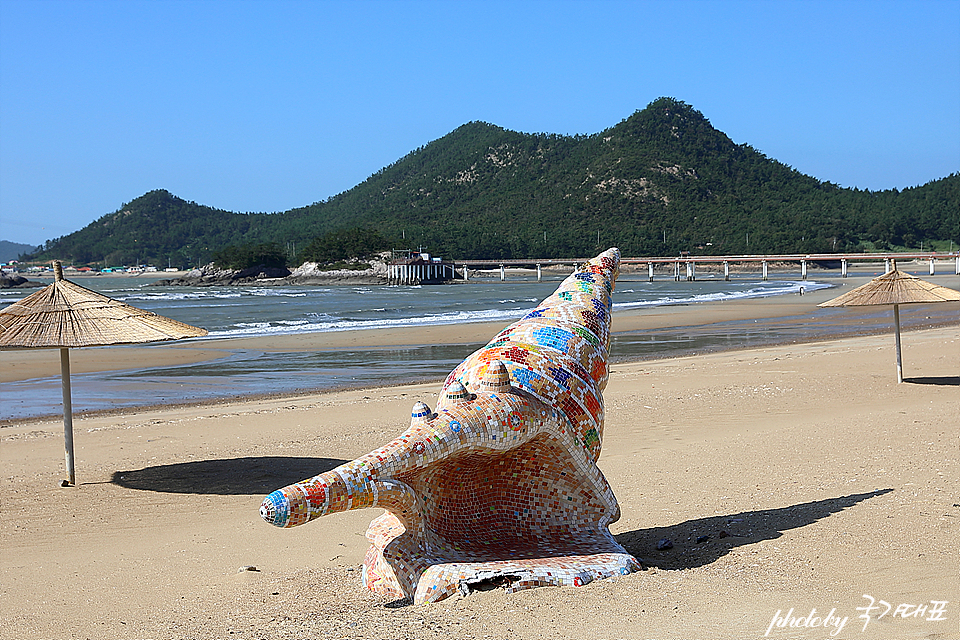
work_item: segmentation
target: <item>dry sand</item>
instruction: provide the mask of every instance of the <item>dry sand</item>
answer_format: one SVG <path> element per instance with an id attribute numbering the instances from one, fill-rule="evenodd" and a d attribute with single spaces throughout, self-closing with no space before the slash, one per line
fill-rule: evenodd
<path id="1" fill-rule="evenodd" d="M 264 493 L 331 468 L 381 445 L 404 429 L 416 399 L 435 404 L 439 384 L 128 412 L 75 420 L 78 487 L 62 489 L 63 441 L 60 421 L 33 421 L 0 429 L 0 639 L 291 638 L 584 638 L 589 639 L 960 638 L 960 564 L 957 544 L 960 515 L 960 325 L 903 334 L 905 384 L 896 385 L 892 336 L 886 335 L 615 365 L 606 392 L 606 425 L 600 465 L 620 501 L 623 518 L 611 527 L 620 542 L 646 563 L 646 571 L 577 588 L 544 588 L 512 594 L 491 591 L 423 606 L 400 606 L 361 588 L 358 568 L 368 545 L 363 533 L 379 509 L 339 514 L 288 531 L 261 522 L 257 510 Z M 753 314 L 793 315 L 818 300 L 798 297 L 733 305 L 705 305 L 696 322 Z M 797 618 L 848 618 L 843 630 L 770 627 L 772 620 L 791 611 Z M 615 329 L 675 323 L 683 310 L 669 309 L 615 319 Z M 488 339 L 500 326 L 444 329 L 450 341 Z M 400 336 L 368 333 L 364 336 L 316 336 L 311 339 L 402 344 Z M 893 605 L 885 617 L 864 621 L 865 594 Z M 163 357 L 207 358 L 208 343 L 193 344 Z M 927 605 L 920 616 L 893 616 L 900 605 Z M 138 360 L 146 350 L 115 350 Z M 661 539 L 671 539 L 674 548 L 657 551 Z M 939 614 L 931 601 L 948 602 Z"/>

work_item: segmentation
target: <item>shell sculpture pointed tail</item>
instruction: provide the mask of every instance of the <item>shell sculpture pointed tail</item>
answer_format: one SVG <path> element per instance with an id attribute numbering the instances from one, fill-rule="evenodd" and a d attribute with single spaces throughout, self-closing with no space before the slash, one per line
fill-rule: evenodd
<path id="1" fill-rule="evenodd" d="M 292 527 L 324 515 L 366 507 L 382 507 L 386 513 L 372 521 L 366 535 L 372 544 L 364 561 L 364 580 L 369 589 L 391 596 L 426 603 L 495 583 L 511 591 L 546 585 L 583 585 L 595 579 L 637 571 L 641 564 L 614 540 L 607 527 L 620 517 L 616 498 L 596 464 L 603 437 L 603 389 L 606 384 L 612 290 L 618 273 L 619 252 L 612 248 L 579 268 L 544 302 L 461 363 L 445 381 L 435 412 L 420 401 L 412 408 L 410 428 L 384 446 L 338 468 L 271 493 L 260 506 L 263 519 L 279 527 Z"/>

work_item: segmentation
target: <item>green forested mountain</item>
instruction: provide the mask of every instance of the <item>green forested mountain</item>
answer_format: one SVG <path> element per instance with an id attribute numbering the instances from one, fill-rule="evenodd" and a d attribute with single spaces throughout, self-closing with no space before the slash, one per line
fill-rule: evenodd
<path id="1" fill-rule="evenodd" d="M 454 258 L 567 257 L 592 255 L 598 248 L 618 245 L 626 256 L 671 255 L 683 249 L 701 254 L 827 252 L 918 246 L 921 241 L 960 241 L 960 172 L 913 189 L 874 192 L 843 188 L 806 176 L 744 144 L 735 144 L 689 104 L 663 97 L 611 128 L 589 137 L 518 133 L 480 122 L 469 123 L 403 157 L 350 190 L 322 202 L 276 214 L 237 214 L 186 202 L 164 191 L 152 191 L 72 234 L 47 243 L 38 258 L 57 257 L 77 262 L 198 264 L 208 260 L 214 251 L 233 245 L 275 242 L 292 254 L 326 232 L 343 229 L 369 228 L 405 247 L 424 247 L 434 254 Z"/>

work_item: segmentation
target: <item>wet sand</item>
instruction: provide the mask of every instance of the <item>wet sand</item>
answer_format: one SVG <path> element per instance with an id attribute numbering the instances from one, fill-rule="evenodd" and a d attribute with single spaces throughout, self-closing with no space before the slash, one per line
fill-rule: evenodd
<path id="1" fill-rule="evenodd" d="M 503 321 L 372 330 L 360 330 L 213 340 L 191 340 L 164 344 L 71 349 L 71 370 L 78 373 L 159 367 L 199 362 L 221 358 L 234 350 L 245 349 L 268 352 L 311 351 L 433 344 L 465 344 L 484 343 L 505 326 Z M 637 309 L 614 312 L 612 334 L 741 320 L 786 317 L 817 312 L 816 305 L 868 281 L 869 277 L 861 275 L 845 279 L 840 287 L 815 291 L 803 296 L 789 295 L 755 299 Z M 0 351 L 0 383 L 59 375 L 60 357 L 57 349 Z M 952 280 L 943 284 L 952 287 Z"/>
<path id="2" fill-rule="evenodd" d="M 458 361 L 504 327 L 504 321 L 496 322 L 226 339 L 207 339 L 151 344 L 70 350 L 73 375 L 77 376 L 74 386 L 74 415 L 127 412 L 132 407 L 169 406 L 217 403 L 240 398 L 258 399 L 441 380 Z M 866 281 L 870 273 L 840 280 L 836 288 L 765 298 L 615 310 L 611 362 L 624 362 L 829 339 L 876 333 L 892 333 L 892 311 L 888 308 L 818 309 L 816 304 Z M 0 430 L 40 416 L 60 416 L 60 361 L 58 349 L 0 351 L 0 384 L 9 383 L 0 393 L 10 398 L 0 409 Z M 900 312 L 904 331 L 960 324 L 960 303 L 944 305 L 905 305 Z M 940 275 L 936 280 L 947 286 L 960 286 L 960 277 Z"/>

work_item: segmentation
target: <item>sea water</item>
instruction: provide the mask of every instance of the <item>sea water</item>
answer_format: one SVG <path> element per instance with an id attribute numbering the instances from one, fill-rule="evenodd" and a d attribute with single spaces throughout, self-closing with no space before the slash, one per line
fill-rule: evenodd
<path id="1" fill-rule="evenodd" d="M 545 273 L 542 282 L 533 275 L 509 274 L 505 282 L 494 276 L 457 284 L 424 286 L 293 286 L 187 287 L 153 286 L 149 277 L 82 277 L 74 281 L 113 298 L 208 330 L 209 336 L 189 341 L 198 347 L 215 347 L 218 339 L 350 330 L 420 327 L 423 332 L 423 346 L 396 348 L 366 348 L 274 353 L 248 349 L 231 349 L 222 359 L 198 364 L 73 375 L 74 412 L 159 404 L 191 402 L 239 396 L 310 391 L 343 387 L 364 387 L 441 379 L 470 353 L 486 342 L 468 345 L 431 345 L 430 326 L 483 321 L 510 324 L 552 293 L 564 276 Z M 757 274 L 732 276 L 730 281 L 709 273 L 695 281 L 647 280 L 646 274 L 628 273 L 620 276 L 613 296 L 614 310 L 685 304 L 694 312 L 696 303 L 787 295 L 834 286 L 835 277 L 801 281 L 798 274 L 778 274 L 777 279 L 762 281 Z M 723 323 L 615 335 L 611 347 L 612 360 L 660 357 L 675 354 L 762 345 L 801 339 L 808 327 L 792 318 L 771 321 Z M 58 377 L 0 384 L 0 422 L 58 413 L 62 410 Z M 30 293 L 30 289 L 0 291 L 0 308 Z M 830 337 L 831 325 L 828 317 L 819 319 L 818 336 Z M 16 357 L 17 351 L 0 352 L 2 362 Z"/>
<path id="2" fill-rule="evenodd" d="M 474 279 L 466 283 L 416 286 L 225 286 L 205 287 L 153 286 L 147 278 L 99 276 L 75 279 L 76 283 L 120 301 L 208 330 L 208 339 L 261 336 L 366 329 L 384 329 L 488 321 L 509 323 L 526 313 L 555 290 L 563 276 L 545 276 L 538 282 L 535 276 L 512 276 L 504 281 L 494 278 Z M 830 286 L 826 283 L 783 279 L 764 281 L 754 278 L 735 278 L 727 282 L 721 277 L 707 277 L 692 281 L 659 280 L 651 283 L 634 274 L 620 276 L 614 295 L 614 312 L 623 309 L 764 297 L 797 293 L 802 286 L 807 291 Z M 32 290 L 1 290 L 0 308 L 28 294 Z"/>

